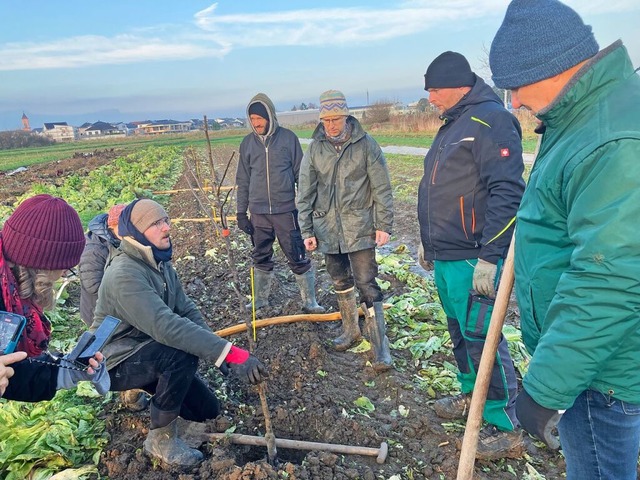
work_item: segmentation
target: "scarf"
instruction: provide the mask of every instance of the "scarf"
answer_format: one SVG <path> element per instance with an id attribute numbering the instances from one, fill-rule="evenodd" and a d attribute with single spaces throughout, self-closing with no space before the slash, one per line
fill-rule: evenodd
<path id="1" fill-rule="evenodd" d="M 352 131 L 352 126 L 347 122 L 344 129 L 338 136 L 334 137 L 328 135 L 325 129 L 325 136 L 329 142 L 333 145 L 337 152 L 341 151 L 343 145 L 350 139 Z"/>
<path id="2" fill-rule="evenodd" d="M 131 214 L 133 207 L 138 200 L 135 200 L 128 205 L 122 212 L 119 220 L 118 229 L 120 236 L 130 236 L 144 246 L 150 247 L 155 261 L 159 263 L 161 262 L 170 261 L 172 257 L 172 245 L 167 249 L 163 250 L 159 249 L 147 240 L 145 236 L 135 227 L 131 221 Z"/>
<path id="3" fill-rule="evenodd" d="M 2 246 L 2 238 L 0 234 L 0 288 L 5 310 L 26 317 L 27 322 L 17 346 L 17 350 L 27 352 L 29 357 L 35 357 L 47 350 L 51 333 L 51 324 L 44 314 L 39 306 L 35 304 L 29 299 L 21 299 L 19 295 L 18 283 L 4 256 Z"/>

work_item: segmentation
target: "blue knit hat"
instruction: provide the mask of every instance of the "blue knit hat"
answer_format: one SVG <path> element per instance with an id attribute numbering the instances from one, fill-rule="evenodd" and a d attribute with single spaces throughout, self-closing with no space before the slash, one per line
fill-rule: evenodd
<path id="1" fill-rule="evenodd" d="M 492 42 L 489 59 L 494 84 L 499 88 L 513 89 L 532 84 L 559 74 L 595 55 L 600 50 L 590 26 L 584 24 L 580 16 L 568 6 L 556 0 L 513 0 L 509 5 L 502 23 Z"/>

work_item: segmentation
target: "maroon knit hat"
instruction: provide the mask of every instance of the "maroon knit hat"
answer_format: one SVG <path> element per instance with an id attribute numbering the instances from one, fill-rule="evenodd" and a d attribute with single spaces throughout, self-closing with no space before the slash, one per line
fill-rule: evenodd
<path id="1" fill-rule="evenodd" d="M 3 253 L 6 259 L 18 265 L 30 268 L 49 270 L 58 270 L 67 269 L 77 265 L 85 245 L 84 231 L 79 217 L 76 211 L 62 199 L 45 194 L 41 194 L 24 200 L 6 221 L 2 229 Z"/>

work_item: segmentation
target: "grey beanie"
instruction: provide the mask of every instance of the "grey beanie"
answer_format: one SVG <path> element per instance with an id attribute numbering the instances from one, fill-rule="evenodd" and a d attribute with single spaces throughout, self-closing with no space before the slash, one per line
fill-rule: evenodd
<path id="1" fill-rule="evenodd" d="M 578 14 L 568 6 L 556 0 L 513 0 L 509 5 L 502 23 L 492 42 L 489 59 L 494 84 L 499 88 L 514 89 L 540 81 L 557 75 L 593 56 L 600 50 L 590 26 L 586 25 Z"/>

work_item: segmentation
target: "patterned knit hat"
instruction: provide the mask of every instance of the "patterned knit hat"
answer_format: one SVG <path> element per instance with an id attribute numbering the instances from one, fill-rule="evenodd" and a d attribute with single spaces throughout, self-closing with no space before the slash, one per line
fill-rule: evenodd
<path id="1" fill-rule="evenodd" d="M 432 88 L 436 89 L 443 88 L 454 88 L 467 86 L 472 87 L 476 81 L 476 77 L 471 68 L 467 60 L 462 54 L 455 52 L 447 51 L 435 58 L 428 67 L 425 76 L 425 90 Z"/>
<path id="2" fill-rule="evenodd" d="M 120 215 L 126 206 L 126 204 L 116 204 L 109 209 L 108 213 L 107 224 L 108 228 L 112 230 L 117 232 L 116 227 L 117 229 L 118 222 Z"/>
<path id="3" fill-rule="evenodd" d="M 24 200 L 6 221 L 2 229 L 3 251 L 5 258 L 14 263 L 29 268 L 48 270 L 62 270 L 74 267 L 78 264 L 85 245 L 85 240 L 83 228 L 77 212 L 62 199 L 45 194 L 41 194 Z"/>
<path id="4" fill-rule="evenodd" d="M 320 110 L 319 117 L 320 119 L 331 116 L 349 116 L 349 111 L 345 97 L 342 92 L 335 90 L 328 90 L 320 95 Z"/>
<path id="5" fill-rule="evenodd" d="M 158 203 L 149 199 L 141 199 L 134 204 L 131 210 L 131 222 L 138 231 L 143 234 L 151 225 L 159 220 L 169 217 L 168 215 L 163 207 Z"/>
<path id="6" fill-rule="evenodd" d="M 557 75 L 593 56 L 600 50 L 590 26 L 584 24 L 580 16 L 568 6 L 556 0 L 513 0 L 509 5 L 503 21 L 492 42 L 489 59 L 493 81 L 498 88 L 513 89 L 532 84 Z"/>

